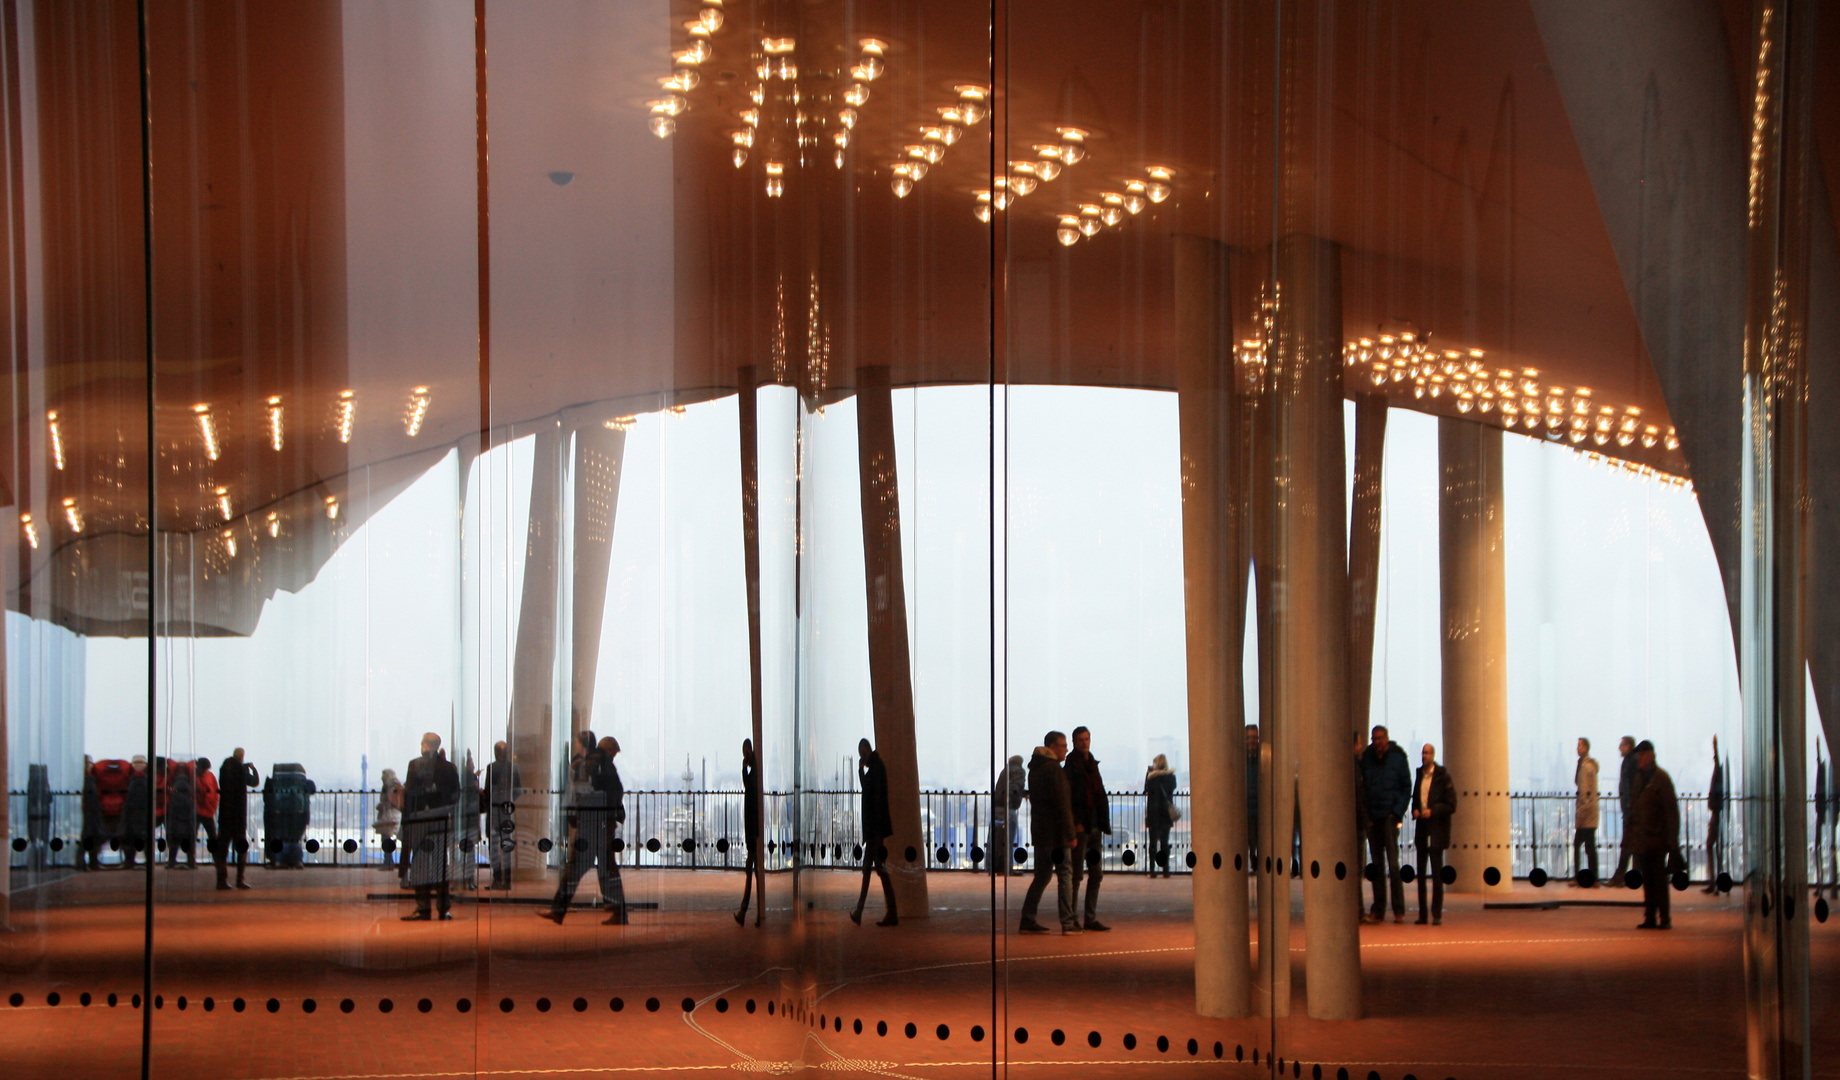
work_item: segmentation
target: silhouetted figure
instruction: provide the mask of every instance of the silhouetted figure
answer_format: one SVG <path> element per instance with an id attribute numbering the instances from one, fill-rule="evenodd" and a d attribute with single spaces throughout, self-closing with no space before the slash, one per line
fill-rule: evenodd
<path id="1" fill-rule="evenodd" d="M 863 833 L 863 876 L 858 902 L 850 914 L 851 921 L 860 925 L 872 874 L 880 877 L 887 912 L 878 926 L 897 926 L 898 922 L 896 900 L 891 878 L 885 866 L 888 853 L 886 843 L 893 833 L 886 766 L 866 738 L 859 741 L 859 780 L 861 795 L 861 817 Z"/>
<path id="2" fill-rule="evenodd" d="M 1371 864 L 1380 875 L 1373 880 L 1374 901 L 1368 921 L 1378 922 L 1384 919 L 1389 892 L 1395 922 L 1404 922 L 1405 906 L 1403 883 L 1399 873 L 1399 832 L 1412 798 L 1412 772 L 1403 749 L 1392 743 L 1385 725 L 1375 725 L 1372 730 L 1370 742 L 1358 761 L 1365 794 L 1366 832 Z"/>
<path id="3" fill-rule="evenodd" d="M 28 866 L 32 869 L 41 869 L 47 864 L 47 846 L 50 839 L 52 808 L 52 795 L 47 764 L 31 763 L 28 767 L 28 777 L 26 793 L 27 836 L 30 847 Z"/>
<path id="4" fill-rule="evenodd" d="M 430 921 L 432 900 L 441 920 L 450 920 L 450 882 L 454 852 L 455 816 L 460 784 L 458 771 L 441 750 L 441 738 L 431 731 L 421 738 L 421 755 L 408 764 L 403 785 L 404 810 L 402 822 L 404 846 L 409 859 L 409 881 L 415 892 L 416 911 L 403 917 L 403 921 Z"/>
<path id="5" fill-rule="evenodd" d="M 1260 850 L 1260 818 L 1259 809 L 1260 787 L 1260 727 L 1256 724 L 1247 724 L 1244 729 L 1245 741 L 1245 770 L 1246 806 L 1250 854 L 1255 864 Z"/>
<path id="6" fill-rule="evenodd" d="M 1421 925 L 1427 922 L 1427 878 L 1431 879 L 1430 919 L 1434 925 L 1441 925 L 1444 890 L 1442 873 L 1445 861 L 1444 854 L 1450 843 L 1450 818 L 1457 810 L 1457 796 L 1454 784 L 1445 767 L 1436 763 L 1434 745 L 1425 743 L 1421 752 L 1421 765 L 1414 781 L 1412 810 L 1415 826 L 1414 830 L 1418 892 L 1418 914 L 1416 922 Z"/>
<path id="7" fill-rule="evenodd" d="M 79 843 L 78 866 L 81 870 L 100 870 L 100 850 L 109 838 L 104 828 L 104 817 L 102 807 L 102 796 L 97 777 L 97 764 L 89 755 L 85 755 L 81 801 L 81 819 Z"/>
<path id="8" fill-rule="evenodd" d="M 509 755 L 507 742 L 499 741 L 494 746 L 494 760 L 487 765 L 485 776 L 485 796 L 487 800 L 487 841 L 491 878 L 490 889 L 509 890 L 512 885 L 516 825 L 515 818 L 515 800 L 522 786 L 520 771 Z"/>
<path id="9" fill-rule="evenodd" d="M 990 871 L 994 874 L 1008 875 L 1014 871 L 1015 863 L 1012 852 L 1016 845 L 1013 827 L 1021 804 L 1026 794 L 1026 776 L 1023 759 L 1020 755 L 1012 755 L 998 773 L 993 783 L 991 804 L 992 812 L 988 855 Z"/>
<path id="10" fill-rule="evenodd" d="M 1042 746 L 1035 749 L 1028 764 L 1028 790 L 1031 809 L 1031 839 L 1034 850 L 1034 872 L 1021 910 L 1020 932 L 1034 934 L 1049 931 L 1036 920 L 1039 903 L 1051 877 L 1057 882 L 1059 919 L 1063 934 L 1078 934 L 1083 931 L 1075 912 L 1075 892 L 1071 866 L 1077 831 L 1068 778 L 1061 764 L 1068 756 L 1067 736 L 1059 731 L 1047 732 Z"/>
<path id="11" fill-rule="evenodd" d="M 1636 746 L 1634 755 L 1641 780 L 1638 792 L 1631 807 L 1627 842 L 1643 880 L 1645 918 L 1638 929 L 1671 929 L 1669 888 L 1670 862 L 1679 862 L 1680 820 L 1676 793 L 1669 774 L 1657 767 L 1653 743 L 1644 740 Z"/>
<path id="12" fill-rule="evenodd" d="M 1725 772 L 1719 756 L 1717 735 L 1713 735 L 1713 768 L 1708 787 L 1708 822 L 1706 843 L 1707 863 L 1707 883 L 1703 891 L 1710 894 L 1718 891 L 1717 879 L 1723 860 L 1723 834 L 1722 825 L 1727 803 Z M 1817 835 L 1816 849 L 1818 853 L 1819 844 Z"/>
<path id="13" fill-rule="evenodd" d="M 604 795 L 607 817 L 606 846 L 601 865 L 600 885 L 603 903 L 610 911 L 603 925 L 626 925 L 629 920 L 623 892 L 623 881 L 618 858 L 620 847 L 617 836 L 627 816 L 623 804 L 624 788 L 615 762 L 621 750 L 616 738 L 609 736 L 600 739 L 598 745 L 601 758 L 601 769 L 595 780 L 595 789 Z"/>
<path id="14" fill-rule="evenodd" d="M 311 797 L 316 791 L 316 784 L 305 775 L 304 766 L 298 763 L 277 763 L 263 787 L 264 803 L 264 828 L 267 852 L 273 865 L 278 868 L 303 868 L 305 853 L 303 843 L 310 821 Z"/>
<path id="15" fill-rule="evenodd" d="M 593 731 L 583 730 L 576 734 L 576 745 L 572 756 L 564 806 L 568 848 L 561 877 L 549 911 L 539 914 L 559 924 L 563 921 L 581 877 L 597 868 L 604 901 L 612 887 L 609 878 L 612 832 L 610 828 L 609 809 L 602 773 L 606 762 Z"/>
<path id="16" fill-rule="evenodd" d="M 131 760 L 131 769 L 122 810 L 124 867 L 133 868 L 139 853 L 146 851 L 150 862 L 155 861 L 150 848 L 154 818 L 152 779 L 147 758 L 143 755 L 135 755 Z"/>
<path id="17" fill-rule="evenodd" d="M 196 827 L 204 833 L 207 851 L 211 855 L 220 883 L 224 876 L 221 860 L 216 855 L 219 845 L 215 818 L 221 801 L 221 789 L 209 758 L 199 757 L 192 764 L 194 788 Z"/>
<path id="18" fill-rule="evenodd" d="M 1816 816 L 1814 839 L 1816 893 L 1818 897 L 1821 883 L 1836 881 L 1840 876 L 1840 865 L 1836 865 L 1832 850 L 1826 850 L 1824 859 L 1824 833 L 1827 840 L 1827 848 L 1831 849 L 1835 826 L 1831 813 L 1830 800 L 1829 767 L 1822 759 L 1821 744 L 1817 739 L 1817 758 L 1815 766 L 1815 787 L 1814 796 Z"/>
<path id="19" fill-rule="evenodd" d="M 1619 753 L 1621 757 L 1618 790 L 1622 836 L 1619 846 L 1619 858 L 1614 877 L 1621 881 L 1629 867 L 1632 855 L 1628 840 L 1629 815 L 1642 781 L 1638 769 L 1635 754 L 1636 740 L 1626 735 L 1619 740 Z"/>
<path id="20" fill-rule="evenodd" d="M 387 767 L 381 771 L 379 796 L 374 808 L 373 829 L 379 837 L 383 855 L 382 870 L 398 870 L 400 876 L 406 875 L 406 858 L 399 860 L 394 857 L 401 825 L 403 801 L 403 786 L 395 770 Z"/>
<path id="21" fill-rule="evenodd" d="M 740 906 L 734 916 L 738 925 L 744 925 L 752 899 L 756 875 L 760 872 L 762 839 L 761 804 L 762 794 L 758 759 L 751 738 L 743 739 L 741 751 L 742 760 L 741 769 L 743 789 L 743 842 L 745 846 L 744 891 Z M 761 902 L 756 912 L 756 926 L 761 925 L 764 915 L 764 881 Z"/>
<path id="22" fill-rule="evenodd" d="M 1596 832 L 1599 822 L 1598 762 L 1590 754 L 1590 739 L 1581 737 L 1577 741 L 1578 760 L 1575 769 L 1575 799 L 1573 851 L 1574 871 L 1573 886 L 1578 887 L 1594 887 L 1598 877 L 1598 856 L 1596 842 Z"/>
<path id="23" fill-rule="evenodd" d="M 482 837 L 481 820 L 484 804 L 480 773 L 469 749 L 458 771 L 460 782 L 456 839 L 456 865 L 454 869 L 463 887 L 472 890 L 477 889 L 477 859 L 478 847 Z"/>
<path id="24" fill-rule="evenodd" d="M 1074 858 L 1071 865 L 1073 889 L 1077 898 L 1083 877 L 1086 882 L 1082 927 L 1090 931 L 1108 931 L 1109 927 L 1099 921 L 1096 914 L 1098 895 L 1103 878 L 1102 862 L 1104 837 L 1112 833 L 1106 790 L 1098 768 L 1099 762 L 1090 752 L 1090 731 L 1083 726 L 1075 728 L 1072 737 L 1073 748 L 1062 767 L 1067 774 L 1076 827 Z"/>
<path id="25" fill-rule="evenodd" d="M 1146 774 L 1144 789 L 1145 799 L 1145 823 L 1149 838 L 1148 873 L 1154 877 L 1159 866 L 1165 878 L 1170 877 L 1170 832 L 1179 814 L 1175 805 L 1177 779 L 1174 772 L 1168 768 L 1166 756 L 1158 753 Z"/>
<path id="26" fill-rule="evenodd" d="M 248 858 L 248 793 L 260 783 L 257 769 L 244 760 L 244 748 L 237 747 L 231 758 L 225 760 L 219 768 L 220 799 L 217 818 L 217 849 L 213 856 L 221 861 L 218 867 L 218 889 L 227 889 L 227 863 L 234 857 L 236 868 L 235 889 L 247 890 L 252 888 L 244 881 Z"/>
<path id="27" fill-rule="evenodd" d="M 167 806 L 165 833 L 167 844 L 167 866 L 174 869 L 182 850 L 189 868 L 196 868 L 195 848 L 197 839 L 197 804 L 193 763 L 176 761 L 169 764 L 166 772 Z"/>

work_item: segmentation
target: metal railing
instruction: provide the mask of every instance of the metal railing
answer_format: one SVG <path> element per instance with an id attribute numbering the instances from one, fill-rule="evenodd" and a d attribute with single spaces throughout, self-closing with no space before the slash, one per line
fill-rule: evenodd
<path id="1" fill-rule="evenodd" d="M 633 867 L 686 869 L 739 869 L 744 865 L 743 796 L 738 790 L 627 791 L 620 862 Z M 847 789 L 765 793 L 762 864 L 769 872 L 806 867 L 856 870 L 860 865 L 860 794 Z M 986 871 L 1000 858 L 1014 871 L 1032 871 L 1034 858 L 1027 801 L 1011 816 L 1006 853 L 991 853 L 991 800 L 989 792 L 934 790 L 921 792 L 921 831 L 926 851 L 915 853 L 933 870 Z M 303 837 L 305 866 L 376 866 L 387 860 L 382 839 L 372 827 L 378 792 L 326 789 L 311 796 L 309 822 Z M 1554 879 L 1571 877 L 1574 797 L 1571 793 L 1515 793 L 1510 795 L 1512 875 L 1523 879 L 1538 868 Z M 10 866 L 75 866 L 82 825 L 80 792 L 53 792 L 46 816 L 28 818 L 25 793 L 11 792 L 10 799 Z M 1726 855 L 1713 867 L 1705 843 L 1709 812 L 1704 794 L 1680 795 L 1683 847 L 1693 879 L 1706 880 L 1722 869 L 1736 875 L 1744 837 L 1740 802 L 1733 798 L 1721 824 Z M 1102 844 L 1102 865 L 1107 872 L 1147 871 L 1149 838 L 1143 823 L 1145 799 L 1139 791 L 1108 794 L 1113 831 Z M 1601 875 L 1615 870 L 1622 836 L 1619 808 L 1614 793 L 1602 796 L 1597 842 Z M 1191 849 L 1189 792 L 1179 791 L 1174 802 L 1182 817 L 1170 830 L 1170 871 L 1187 873 Z M 252 792 L 249 815 L 252 854 L 268 851 L 260 795 Z M 1808 800 L 1810 871 L 1814 877 L 1814 803 Z M 479 865 L 487 862 L 483 820 L 473 849 Z M 103 865 L 120 865 L 124 854 L 111 847 L 100 853 Z M 156 829 L 157 857 L 165 861 L 163 830 Z M 1409 825 L 1400 835 L 1409 856 L 1413 833 Z M 1827 876 L 1834 876 L 1833 859 L 1824 859 Z M 548 856 L 553 865 L 560 857 L 559 845 Z M 200 836 L 198 858 L 208 859 Z"/>

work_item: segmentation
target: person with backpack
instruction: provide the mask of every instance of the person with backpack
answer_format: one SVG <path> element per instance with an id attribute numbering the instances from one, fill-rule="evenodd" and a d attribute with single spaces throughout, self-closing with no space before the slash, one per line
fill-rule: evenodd
<path id="1" fill-rule="evenodd" d="M 189 868 L 196 869 L 197 812 L 196 791 L 193 766 L 190 762 L 171 762 L 166 771 L 167 808 L 165 826 L 167 865 L 170 870 L 176 867 L 182 849 Z"/>
<path id="2" fill-rule="evenodd" d="M 139 853 L 149 850 L 152 838 L 154 818 L 152 779 L 150 775 L 148 759 L 143 755 L 135 755 L 130 762 L 131 769 L 122 806 L 124 868 L 134 868 Z M 149 851 L 149 862 L 153 861 L 153 855 Z"/>
<path id="3" fill-rule="evenodd" d="M 274 865 L 285 868 L 301 868 L 304 864 L 304 850 L 302 844 L 310 819 L 311 795 L 317 790 L 314 782 L 306 777 L 303 767 L 296 763 L 278 763 L 264 788 L 264 821 L 268 852 Z"/>
<path id="4" fill-rule="evenodd" d="M 244 748 L 238 747 L 219 769 L 216 839 L 213 853 L 217 876 L 216 889 L 229 890 L 227 867 L 233 856 L 236 866 L 235 889 L 248 890 L 252 887 L 245 882 L 248 847 L 248 792 L 260 783 L 257 770 L 244 760 Z"/>
<path id="5" fill-rule="evenodd" d="M 121 759 L 106 759 L 92 763 L 86 776 L 86 793 L 93 789 L 95 802 L 95 822 L 93 832 L 85 825 L 85 855 L 92 869 L 100 869 L 100 850 L 109 843 L 121 848 L 125 837 L 125 813 L 128 788 L 132 775 L 131 762 Z"/>

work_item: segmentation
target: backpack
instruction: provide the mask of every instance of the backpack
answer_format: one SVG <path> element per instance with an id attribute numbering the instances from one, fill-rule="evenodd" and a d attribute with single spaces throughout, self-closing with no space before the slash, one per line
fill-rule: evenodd
<path id="1" fill-rule="evenodd" d="M 128 761 L 120 759 L 108 759 L 95 762 L 90 771 L 95 781 L 102 815 L 109 817 L 119 816 L 124 812 L 128 787 L 132 774 L 132 767 Z"/>
<path id="2" fill-rule="evenodd" d="M 270 776 L 273 784 L 274 808 L 276 812 L 303 816 L 309 813 L 309 793 L 304 773 L 296 771 L 278 771 Z"/>

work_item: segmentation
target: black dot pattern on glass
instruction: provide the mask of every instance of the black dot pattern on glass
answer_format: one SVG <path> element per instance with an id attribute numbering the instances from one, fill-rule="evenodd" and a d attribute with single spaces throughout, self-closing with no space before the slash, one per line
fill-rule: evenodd
<path id="1" fill-rule="evenodd" d="M 878 1021 L 876 1027 L 876 1032 L 878 1036 L 885 1037 L 887 1033 L 887 1025 L 886 1021 Z"/>
<path id="2" fill-rule="evenodd" d="M 1345 880 L 1347 873 L 1346 863 L 1338 861 L 1335 867 L 1335 875 L 1338 880 Z"/>
<path id="3" fill-rule="evenodd" d="M 727 998 L 718 998 L 715 1004 L 716 1009 L 718 1013 L 726 1013 L 730 1007 Z"/>
<path id="4" fill-rule="evenodd" d="M 155 1009 L 162 1009 L 164 1004 L 163 995 L 156 995 L 153 1000 Z"/>
<path id="5" fill-rule="evenodd" d="M 341 1000 L 339 1007 L 342 1013 L 350 1014 L 355 1008 L 355 1004 L 354 999 L 346 998 Z M 209 1007 L 207 999 L 207 1009 Z"/>
<path id="6" fill-rule="evenodd" d="M 1217 1059 L 1224 1057 L 1224 1043 L 1216 1041 L 1213 1047 L 1213 1056 Z"/>
<path id="7" fill-rule="evenodd" d="M 1137 1040 L 1134 1034 L 1130 1033 L 1126 1033 L 1121 1040 L 1126 1050 L 1134 1050 L 1137 1044 Z"/>
<path id="8" fill-rule="evenodd" d="M 1013 853 L 1014 862 L 1018 865 L 1025 863 L 1028 857 L 1028 853 L 1025 848 L 1018 846 Z M 1192 855 L 1191 857 L 1191 866 L 1192 864 Z"/>
<path id="9" fill-rule="evenodd" d="M 1013 1038 L 1016 1043 L 1021 1044 L 1027 1044 L 1029 1037 L 1029 1033 L 1025 1027 L 1019 1027 L 1015 1029 Z"/>
<path id="10" fill-rule="evenodd" d="M 1065 1034 L 1063 1030 L 1059 1029 L 1054 1029 L 1051 1033 L 1050 1037 L 1053 1044 L 1057 1046 L 1063 1045 L 1065 1041 Z"/>
<path id="11" fill-rule="evenodd" d="M 234 1011 L 238 1013 L 245 1011 L 246 1007 L 246 1003 L 243 998 L 239 997 L 233 1000 L 232 1006 Z M 116 1003 L 116 996 L 111 994 L 108 999 L 108 1003 L 112 1008 Z M 388 1011 L 386 998 L 386 1004 L 385 1011 Z"/>
<path id="12" fill-rule="evenodd" d="M 1310 875 L 1312 879 L 1316 879 L 1320 878 L 1320 873 L 1321 869 L 1320 864 L 1317 860 L 1312 860 L 1310 864 Z"/>
<path id="13" fill-rule="evenodd" d="M 1234 857 L 1234 870 L 1237 872 L 1243 870 L 1244 854 L 1236 853 Z"/>
<path id="14" fill-rule="evenodd" d="M 1733 880 L 1728 872 L 1721 872 L 1718 876 L 1716 883 L 1717 887 L 1720 892 L 1729 892 L 1733 886 Z"/>
<path id="15" fill-rule="evenodd" d="M 346 839 L 342 845 L 343 850 L 348 854 L 356 852 L 358 846 L 355 840 L 351 839 Z"/>
<path id="16" fill-rule="evenodd" d="M 280 1006 L 279 1000 L 274 998 L 269 998 L 266 1004 L 267 1011 L 271 1013 L 278 1013 Z"/>
<path id="17" fill-rule="evenodd" d="M 905 861 L 911 863 L 917 860 L 919 854 L 914 847 L 910 845 L 904 848 Z"/>
<path id="18" fill-rule="evenodd" d="M 756 1000 L 750 998 L 745 1003 L 745 1011 L 750 1014 L 756 1013 L 757 1005 Z"/>
<path id="19" fill-rule="evenodd" d="M 463 1014 L 470 1012 L 472 1004 L 469 998 L 461 998 L 456 1003 L 456 1007 L 459 1012 Z"/>
<path id="20" fill-rule="evenodd" d="M 1199 1052 L 1199 1045 L 1197 1039 L 1191 1038 L 1187 1042 L 1187 1050 L 1190 1056 L 1196 1056 Z"/>
<path id="21" fill-rule="evenodd" d="M 973 1025 L 970 1032 L 973 1042 L 982 1042 L 985 1035 L 985 1031 L 981 1025 Z"/>
<path id="22" fill-rule="evenodd" d="M 417 1010 L 425 1014 L 431 1012 L 433 1007 L 432 999 L 422 998 L 417 1002 Z"/>
<path id="23" fill-rule="evenodd" d="M 653 997 L 649 997 L 646 1001 L 645 1006 L 648 1012 L 657 1012 L 660 1006 L 659 998 Z"/>
<path id="24" fill-rule="evenodd" d="M 644 845 L 647 851 L 652 853 L 656 853 L 660 851 L 662 846 L 660 841 L 655 836 L 647 840 Z"/>
<path id="25" fill-rule="evenodd" d="M 944 1041 L 950 1038 L 950 1031 L 948 1025 L 942 1023 L 937 1026 L 935 1034 L 940 1041 Z"/>
<path id="26" fill-rule="evenodd" d="M 1624 877 L 1624 882 L 1626 887 L 1632 890 L 1641 888 L 1643 877 L 1639 870 L 1632 867 L 1625 872 Z"/>
<path id="27" fill-rule="evenodd" d="M 1401 881 L 1408 884 L 1413 882 L 1416 877 L 1416 869 L 1410 864 L 1402 864 L 1398 871 Z"/>
<path id="28" fill-rule="evenodd" d="M 9 1004 L 14 1008 L 23 1007 L 25 1001 L 24 994 L 17 992 L 13 992 L 9 998 Z"/>
<path id="29" fill-rule="evenodd" d="M 1830 908 L 1828 902 L 1825 898 L 1817 898 L 1814 909 L 1815 915 L 1817 922 L 1823 924 L 1828 920 L 1830 913 Z"/>
<path id="30" fill-rule="evenodd" d="M 1089 1032 L 1087 1040 L 1090 1047 L 1097 1048 L 1101 1045 L 1102 1041 L 1101 1033 L 1095 1030 Z"/>
<path id="31" fill-rule="evenodd" d="M 379 1001 L 378 1006 L 379 1012 L 387 1014 L 393 1011 L 393 1002 L 388 998 L 384 998 Z M 241 999 L 238 999 L 236 1004 L 238 1011 L 241 1011 Z"/>
<path id="32" fill-rule="evenodd" d="M 513 1011 L 515 1007 L 513 999 L 506 997 L 499 1002 L 499 1008 L 502 1013 L 509 1013 Z"/>
<path id="33" fill-rule="evenodd" d="M 1193 869 L 1197 864 L 1197 858 L 1195 852 L 1191 851 L 1185 855 L 1185 861 L 1188 868 Z"/>
<path id="34" fill-rule="evenodd" d="M 1168 1037 L 1165 1035 L 1159 1035 L 1156 1041 L 1157 1050 L 1164 1053 L 1168 1052 L 1170 1044 Z"/>
<path id="35" fill-rule="evenodd" d="M 552 840 L 547 837 L 542 837 L 537 843 L 538 850 L 543 853 L 547 853 L 553 850 L 554 845 Z"/>
<path id="36" fill-rule="evenodd" d="M 916 1025 L 912 1022 L 905 1023 L 904 1032 L 905 1036 L 909 1039 L 915 1038 L 918 1030 Z"/>
<path id="37" fill-rule="evenodd" d="M 1502 879 L 1501 871 L 1498 867 L 1490 866 L 1484 870 L 1483 876 L 1485 884 L 1491 887 L 1499 885 Z"/>
<path id="38" fill-rule="evenodd" d="M 302 1000 L 301 1007 L 303 1012 L 310 1014 L 314 1013 L 317 1008 L 316 1000 L 309 998 Z"/>
<path id="39" fill-rule="evenodd" d="M 1457 871 L 1454 865 L 1447 865 L 1440 871 L 1440 876 L 1446 886 L 1455 884 L 1457 880 Z"/>
<path id="40" fill-rule="evenodd" d="M 546 997 L 539 997 L 535 1003 L 537 1010 L 541 1013 L 547 1013 L 551 1008 L 552 1002 Z"/>
<path id="41" fill-rule="evenodd" d="M 1546 872 L 1543 868 L 1535 867 L 1529 874 L 1528 879 L 1529 883 L 1537 888 L 1543 888 L 1548 882 L 1549 878 Z"/>
<path id="42" fill-rule="evenodd" d="M 92 1004 L 92 995 L 86 991 L 80 994 L 79 1000 L 81 1005 L 86 1007 Z M 213 999 L 208 997 L 204 1001 L 204 1007 L 209 1012 L 214 1006 Z"/>
<path id="43" fill-rule="evenodd" d="M 1222 857 L 1219 852 L 1215 852 L 1212 856 L 1212 863 L 1213 869 L 1218 870 L 1222 868 Z"/>
<path id="44" fill-rule="evenodd" d="M 1126 850 L 1121 857 L 1122 864 L 1128 867 L 1134 865 L 1136 861 L 1135 851 L 1131 850 Z"/>

